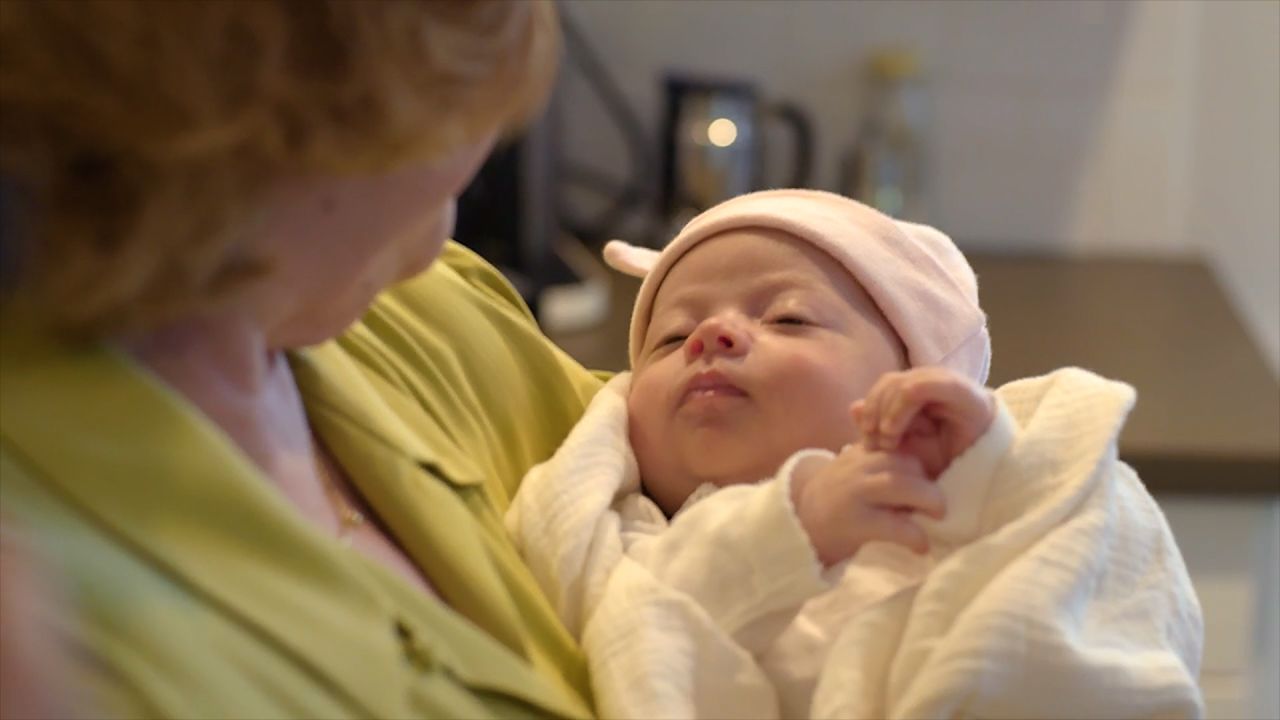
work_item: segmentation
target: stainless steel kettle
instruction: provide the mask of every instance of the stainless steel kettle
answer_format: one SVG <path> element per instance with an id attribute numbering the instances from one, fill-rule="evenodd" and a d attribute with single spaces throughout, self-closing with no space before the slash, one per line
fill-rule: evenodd
<path id="1" fill-rule="evenodd" d="M 744 81 L 712 81 L 673 75 L 666 78 L 666 115 L 663 134 L 662 216 L 671 224 L 681 225 L 695 214 L 721 201 L 743 193 L 774 186 L 800 187 L 808 183 L 812 163 L 813 131 L 809 115 L 792 103 L 762 101 L 752 83 Z M 764 167 L 766 135 L 765 123 L 779 121 L 792 135 L 791 172 L 784 178 L 769 178 L 770 170 Z"/>

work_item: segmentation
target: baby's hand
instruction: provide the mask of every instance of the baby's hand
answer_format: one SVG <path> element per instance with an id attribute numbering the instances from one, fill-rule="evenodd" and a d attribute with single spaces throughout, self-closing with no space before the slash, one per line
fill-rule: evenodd
<path id="1" fill-rule="evenodd" d="M 836 458 L 829 460 L 815 458 L 801 463 L 793 472 L 791 493 L 797 516 L 823 566 L 831 566 L 854 555 L 864 543 L 875 540 L 897 543 L 920 553 L 927 552 L 928 544 L 924 531 L 911 519 L 912 512 L 920 512 L 939 519 L 945 514 L 945 500 L 939 488 L 924 475 L 919 460 L 908 455 L 872 451 L 861 445 L 848 445 Z"/>
<path id="2" fill-rule="evenodd" d="M 862 434 L 862 441 L 868 449 L 900 452 L 920 459 L 927 477 L 935 479 L 962 453 L 990 428 L 995 413 L 994 398 L 990 391 L 958 373 L 941 367 L 919 367 L 900 372 L 890 372 L 879 380 L 865 398 L 852 405 L 853 417 Z"/>

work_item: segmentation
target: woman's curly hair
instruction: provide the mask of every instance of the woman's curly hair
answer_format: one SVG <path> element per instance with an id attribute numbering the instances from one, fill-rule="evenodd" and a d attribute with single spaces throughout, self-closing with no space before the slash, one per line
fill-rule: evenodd
<path id="1" fill-rule="evenodd" d="M 549 91 L 560 44 L 554 10 L 548 2 L 449 0 L 174 2 L 40 2 L 0 2 L 0 172 L 8 217 L 0 243 L 5 314 L 50 330 L 94 336 L 139 329 L 224 299 L 265 270 L 249 243 L 254 216 L 268 190 L 283 179 L 311 175 L 376 173 L 449 151 L 497 128 L 514 129 L 536 112 Z"/>

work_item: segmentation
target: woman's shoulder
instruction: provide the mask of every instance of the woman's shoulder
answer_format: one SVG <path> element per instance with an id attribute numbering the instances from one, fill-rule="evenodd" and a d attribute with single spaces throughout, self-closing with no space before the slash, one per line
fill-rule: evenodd
<path id="1" fill-rule="evenodd" d="M 427 271 L 383 293 L 360 322 L 341 337 L 337 344 L 363 367 L 445 426 L 460 450 L 476 460 L 484 474 L 499 477 L 511 495 L 528 468 L 552 454 L 602 384 L 600 377 L 580 365 L 544 336 L 520 296 L 497 270 L 465 247 L 450 242 L 439 260 Z"/>
<path id="2" fill-rule="evenodd" d="M 472 250 L 461 244 L 454 241 L 447 241 L 439 258 L 433 268 L 437 273 L 452 274 L 479 293 L 501 306 L 508 306 L 524 317 L 531 323 L 535 323 L 534 317 L 518 292 L 506 278 L 493 266 Z M 433 274 L 429 272 L 423 274 L 422 278 Z M 412 288 L 412 280 L 408 287 Z"/>
<path id="3" fill-rule="evenodd" d="M 535 391 L 572 400 L 575 421 L 602 383 L 602 376 L 588 370 L 549 340 L 542 332 L 529 309 L 513 286 L 490 264 L 470 250 L 450 240 L 433 267 L 381 294 L 358 325 L 339 340 L 346 345 L 376 339 L 380 350 L 422 372 L 428 373 L 450 384 L 474 384 L 479 391 L 502 391 L 502 395 Z"/>

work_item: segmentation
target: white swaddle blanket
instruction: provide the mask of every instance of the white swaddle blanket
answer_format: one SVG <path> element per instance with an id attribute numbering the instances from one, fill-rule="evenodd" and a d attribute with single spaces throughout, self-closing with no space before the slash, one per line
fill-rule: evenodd
<path id="1" fill-rule="evenodd" d="M 605 717 L 1062 717 L 1131 718 L 1200 717 L 1204 706 L 1196 683 L 1203 636 L 1201 613 L 1186 570 L 1163 515 L 1131 469 L 1116 459 L 1116 438 L 1135 397 L 1131 388 L 1076 368 L 1001 386 L 994 427 L 938 479 L 949 504 L 944 521 L 921 520 L 932 545 L 926 558 L 883 544 L 868 545 L 848 566 L 822 573 L 789 504 L 790 460 L 776 477 L 753 486 L 733 486 L 690 501 L 669 523 L 640 492 L 635 462 L 626 441 L 626 374 L 605 386 L 557 454 L 526 477 L 506 521 L 535 575 L 588 655 L 598 708 Z"/>

